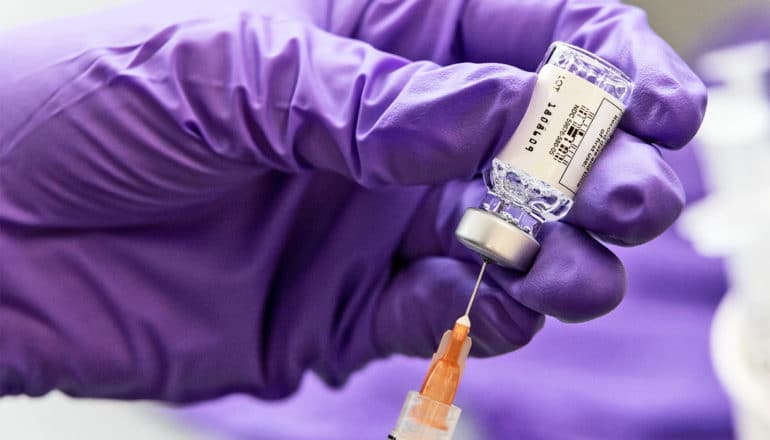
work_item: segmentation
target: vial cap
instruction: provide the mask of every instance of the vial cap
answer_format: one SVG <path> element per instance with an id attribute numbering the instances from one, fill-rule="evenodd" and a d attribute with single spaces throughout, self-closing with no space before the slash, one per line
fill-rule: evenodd
<path id="1" fill-rule="evenodd" d="M 540 248 L 539 243 L 529 234 L 491 213 L 475 208 L 469 208 L 465 212 L 455 231 L 455 235 L 459 241 L 472 250 L 500 265 L 522 271 L 526 271 L 530 269 Z"/>

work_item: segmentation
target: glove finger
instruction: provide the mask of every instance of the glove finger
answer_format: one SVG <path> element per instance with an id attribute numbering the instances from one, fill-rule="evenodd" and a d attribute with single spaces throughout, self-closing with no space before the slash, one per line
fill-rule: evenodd
<path id="1" fill-rule="evenodd" d="M 636 85 L 627 116 L 621 122 L 621 128 L 647 141 L 674 148 L 684 146 L 695 134 L 702 120 L 706 101 L 705 88 L 702 83 L 666 42 L 659 38 L 649 26 L 644 12 L 640 9 L 619 3 L 593 0 L 572 1 L 556 0 L 471 0 L 467 2 L 436 2 L 428 0 L 414 0 L 401 2 L 372 1 L 356 20 L 355 37 L 371 43 L 381 49 L 413 59 L 428 59 L 445 64 L 463 61 L 504 63 L 532 71 L 537 67 L 551 41 L 562 40 L 584 48 L 610 61 L 631 77 Z M 345 30 L 351 28 L 334 24 L 333 29 Z"/>
<path id="2" fill-rule="evenodd" d="M 590 231 L 606 241 L 622 245 L 637 245 L 652 240 L 670 227 L 682 211 L 685 201 L 684 191 L 680 180 L 655 147 L 619 130 L 602 153 L 589 174 L 582 183 L 566 221 Z"/>
<path id="3" fill-rule="evenodd" d="M 299 22 L 240 14 L 229 18 L 190 21 L 146 35 L 140 33 L 95 47 L 85 40 L 82 47 L 68 43 L 61 52 L 48 48 L 38 62 L 24 62 L 22 72 L 11 65 L 2 67 L 9 79 L 0 89 L 0 101 L 28 111 L 0 124 L 0 138 L 5 139 L 3 164 L 14 164 L 2 173 L 8 198 L 18 191 L 19 182 L 29 180 L 53 204 L 91 192 L 106 203 L 113 197 L 127 203 L 152 203 L 155 194 L 167 194 L 166 201 L 179 194 L 186 203 L 201 192 L 210 197 L 209 188 L 230 188 L 267 169 L 293 173 L 318 169 L 343 174 L 366 186 L 433 183 L 472 176 L 508 139 L 522 115 L 534 83 L 533 75 L 505 65 L 467 63 L 444 67 L 426 61 L 412 63 L 403 58 L 376 50 L 364 43 L 336 36 Z M 24 40 L 22 32 L 0 42 L 0 52 L 12 59 L 29 49 L 11 43 Z M 58 33 L 72 30 L 69 20 L 65 30 L 52 25 L 48 33 L 54 42 Z M 55 185 L 49 176 L 61 173 L 61 185 Z M 65 193 L 64 188 L 79 188 L 78 193 Z M 81 176 L 94 176 L 95 183 Z"/>
<path id="4" fill-rule="evenodd" d="M 617 306 L 623 298 L 626 286 L 625 270 L 615 255 L 584 232 L 566 224 L 554 223 L 546 226 L 541 237 L 542 249 L 530 271 L 525 275 L 490 264 L 471 316 L 477 355 L 492 355 L 510 351 L 526 343 L 543 323 L 540 314 L 549 315 L 566 322 L 581 322 L 606 314 Z M 431 353 L 442 333 L 463 313 L 479 270 L 479 262 L 472 263 L 441 257 L 429 257 L 414 261 L 398 273 L 385 292 L 378 305 L 375 332 L 382 356 L 394 352 L 427 356 Z"/>
<path id="5" fill-rule="evenodd" d="M 566 322 L 583 322 L 603 315 L 614 309 L 622 300 L 626 287 L 625 269 L 619 259 L 611 251 L 588 235 L 585 231 L 573 227 L 564 223 L 557 222 L 544 225 L 540 237 L 541 249 L 531 269 L 524 275 L 493 265 L 489 268 L 489 277 L 505 288 L 514 299 L 531 309 Z"/>
<path id="6" fill-rule="evenodd" d="M 587 230 L 608 242 L 623 245 L 637 245 L 655 238 L 673 223 L 681 211 L 684 203 L 684 190 L 676 175 L 655 148 L 623 132 L 618 132 L 602 154 L 582 184 L 576 196 L 575 202 L 565 221 L 573 225 Z M 402 240 L 400 251 L 404 258 L 413 259 L 433 255 L 449 255 L 466 260 L 474 255 L 456 240 L 454 232 L 466 208 L 478 206 L 486 190 L 484 183 L 477 179 L 470 182 L 453 182 L 429 191 L 413 219 Z"/>
<path id="7" fill-rule="evenodd" d="M 444 257 L 432 257 L 413 262 L 398 272 L 383 293 L 375 310 L 376 315 L 374 328 L 376 345 L 381 356 L 397 353 L 427 357 L 434 352 L 443 333 L 454 325 L 454 321 L 463 314 L 474 285 L 479 268 L 478 263 L 469 263 Z M 472 354 L 480 356 L 488 356 L 512 351 L 528 343 L 543 324 L 544 316 L 521 305 L 490 278 L 483 281 L 470 315 L 473 341 Z"/>
<path id="8" fill-rule="evenodd" d="M 556 317 L 565 321 L 581 321 L 600 316 L 613 309 L 622 298 L 625 288 L 625 277 L 622 265 L 615 255 L 581 229 L 562 222 L 545 224 L 538 237 L 542 247 L 531 269 L 525 274 L 490 265 L 489 274 L 517 300 L 533 310 Z M 449 209 L 436 211 L 432 219 L 435 223 L 417 222 L 405 236 L 401 251 L 403 256 L 417 261 L 428 256 L 437 255 L 446 255 L 478 265 L 479 257 L 456 240 L 453 233 L 464 210 L 462 206 L 469 199 L 477 200 L 484 191 L 483 184 L 475 183 L 463 187 L 459 198 L 446 203 Z"/>

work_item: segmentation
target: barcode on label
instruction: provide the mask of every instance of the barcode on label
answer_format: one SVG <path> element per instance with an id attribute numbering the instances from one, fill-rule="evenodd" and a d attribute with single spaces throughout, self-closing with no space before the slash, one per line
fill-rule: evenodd
<path id="1" fill-rule="evenodd" d="M 607 99 L 603 99 L 595 113 L 583 106 L 576 106 L 570 114 L 570 117 L 565 124 L 564 134 L 561 138 L 561 143 L 568 153 L 560 160 L 566 167 L 558 183 L 576 193 L 580 183 L 609 139 L 608 133 L 612 133 L 623 110 Z"/>
<path id="2" fill-rule="evenodd" d="M 553 152 L 553 156 L 555 160 L 563 165 L 568 166 L 582 141 L 594 117 L 594 113 L 586 107 L 581 105 L 574 106 L 565 122 L 559 135 L 556 141 L 558 146 Z"/>

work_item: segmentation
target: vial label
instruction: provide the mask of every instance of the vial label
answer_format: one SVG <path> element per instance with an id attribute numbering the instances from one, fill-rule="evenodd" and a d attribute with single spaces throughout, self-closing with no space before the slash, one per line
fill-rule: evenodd
<path id="1" fill-rule="evenodd" d="M 548 183 L 571 197 L 577 192 L 581 182 L 608 141 L 617 126 L 624 110 L 623 104 L 598 87 L 572 73 L 552 65 L 544 65 L 539 72 L 537 82 L 528 108 L 517 130 L 497 158 L 526 173 Z"/>

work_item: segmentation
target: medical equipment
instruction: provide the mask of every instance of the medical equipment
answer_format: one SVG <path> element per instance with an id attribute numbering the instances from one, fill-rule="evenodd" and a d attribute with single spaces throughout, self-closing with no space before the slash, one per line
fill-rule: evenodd
<path id="1" fill-rule="evenodd" d="M 471 208 L 466 211 L 456 230 L 456 238 L 484 258 L 475 286 L 464 315 L 457 319 L 453 329 L 445 332 L 419 393 L 409 392 L 396 426 L 388 437 L 394 440 L 450 440 L 462 411 L 453 402 L 471 345 L 469 313 L 489 261 L 523 271 L 528 270 L 540 248 L 537 235 L 543 223 L 562 219 L 569 210 L 581 182 L 612 135 L 630 99 L 633 87 L 632 81 L 623 72 L 594 54 L 562 42 L 556 42 L 551 45 L 541 66 L 530 103 L 518 128 L 484 176 L 488 191 L 479 208 Z"/>
<path id="2" fill-rule="evenodd" d="M 452 330 L 447 330 L 442 337 L 439 347 L 433 358 L 419 393 L 411 390 L 408 394 L 395 428 L 387 438 L 393 440 L 446 440 L 451 439 L 462 410 L 453 403 L 471 346 L 471 339 L 468 335 L 471 325 L 469 314 L 480 285 L 488 260 L 484 259 L 464 315 L 457 319 Z"/>
<path id="3" fill-rule="evenodd" d="M 537 236 L 543 222 L 559 220 L 568 213 L 581 182 L 612 135 L 630 99 L 634 83 L 622 71 L 592 53 L 562 42 L 552 43 L 538 72 L 537 82 L 527 110 L 516 131 L 485 174 L 488 191 L 479 208 L 468 209 L 456 229 L 456 236 L 463 244 L 500 265 L 524 271 L 528 270 L 539 250 Z"/>

